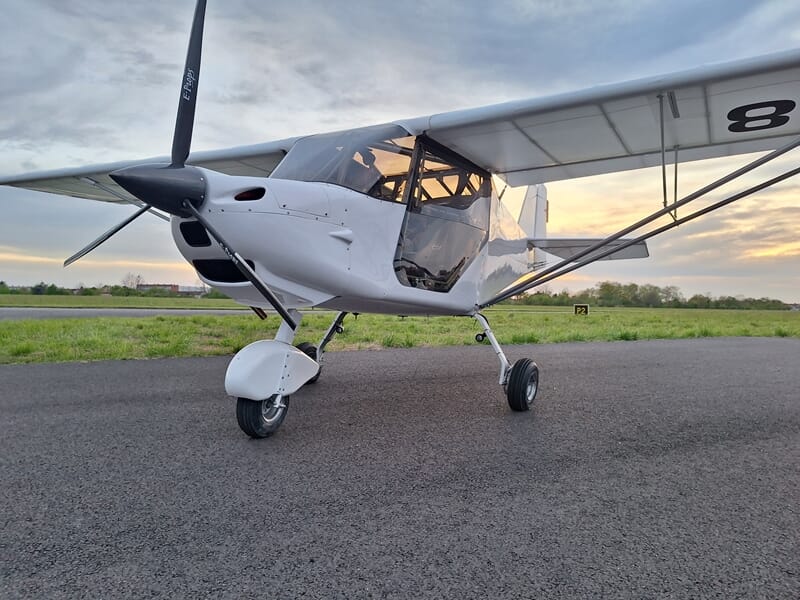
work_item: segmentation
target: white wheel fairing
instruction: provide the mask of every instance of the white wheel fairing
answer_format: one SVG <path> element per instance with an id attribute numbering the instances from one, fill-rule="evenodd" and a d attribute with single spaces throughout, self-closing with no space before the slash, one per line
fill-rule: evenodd
<path id="1" fill-rule="evenodd" d="M 283 396 L 289 395 L 296 391 L 319 372 L 319 364 L 290 344 L 274 340 L 261 340 L 248 345 L 237 353 L 231 361 L 226 372 L 225 383 L 226 392 L 231 396 L 256 400 L 263 400 L 277 394 Z"/>

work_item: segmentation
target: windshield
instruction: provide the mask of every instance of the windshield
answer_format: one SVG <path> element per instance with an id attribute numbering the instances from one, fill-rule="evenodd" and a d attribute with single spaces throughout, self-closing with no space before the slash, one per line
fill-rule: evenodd
<path id="1" fill-rule="evenodd" d="M 399 125 L 385 125 L 335 133 L 311 136 L 298 141 L 270 176 L 274 178 L 331 183 L 340 185 L 377 198 L 398 202 L 402 201 L 410 167 L 415 138 Z"/>

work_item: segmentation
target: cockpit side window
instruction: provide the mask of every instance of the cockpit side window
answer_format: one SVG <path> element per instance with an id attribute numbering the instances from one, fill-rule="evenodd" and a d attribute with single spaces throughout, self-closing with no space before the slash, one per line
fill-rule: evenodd
<path id="1" fill-rule="evenodd" d="M 424 147 L 412 191 L 411 210 L 438 217 L 462 222 L 484 230 L 488 228 L 489 205 L 486 201 L 491 195 L 491 182 L 489 176 L 452 157 L 448 157 L 442 151 Z"/>

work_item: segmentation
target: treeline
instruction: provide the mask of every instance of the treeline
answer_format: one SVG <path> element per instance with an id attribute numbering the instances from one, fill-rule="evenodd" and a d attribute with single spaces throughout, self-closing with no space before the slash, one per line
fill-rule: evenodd
<path id="1" fill-rule="evenodd" d="M 80 286 L 76 289 L 65 288 L 43 282 L 30 286 L 9 287 L 5 282 L 0 281 L 0 294 L 23 295 L 34 295 L 63 296 L 69 295 L 96 296 L 102 295 L 123 296 L 164 297 L 178 296 L 179 294 L 167 288 L 155 288 L 144 290 L 139 290 L 121 285 L 89 287 Z"/>
<path id="2" fill-rule="evenodd" d="M 138 289 L 125 285 L 101 286 L 87 287 L 81 286 L 76 289 L 65 288 L 43 282 L 30 286 L 11 287 L 4 281 L 0 281 L 0 295 L 6 294 L 13 295 L 31 295 L 64 296 L 70 295 L 91 296 L 109 295 L 114 296 L 157 297 L 179 297 L 183 295 L 168 287 L 153 287 L 146 289 Z M 205 298 L 215 299 L 228 298 L 223 294 L 209 288 L 205 293 L 199 295 Z"/>
<path id="3" fill-rule="evenodd" d="M 9 295 L 73 295 L 72 290 L 59 287 L 53 284 L 49 284 L 42 282 L 33 286 L 19 286 L 11 287 L 4 281 L 0 281 L 0 294 Z"/>
<path id="4" fill-rule="evenodd" d="M 638 285 L 634 283 L 624 284 L 613 282 L 602 282 L 592 288 L 572 294 L 565 290 L 557 294 L 542 290 L 531 294 L 525 294 L 512 298 L 508 303 L 526 305 L 555 306 L 570 306 L 574 304 L 586 304 L 607 307 L 655 307 L 688 308 L 744 309 L 788 310 L 790 306 L 782 301 L 768 298 L 749 298 L 726 296 L 714 297 L 702 294 L 696 294 L 686 299 L 676 286 L 659 287 L 651 284 Z"/>
<path id="5" fill-rule="evenodd" d="M 676 286 L 659 287 L 651 284 L 638 285 L 634 283 L 624 284 L 613 282 L 602 282 L 592 288 L 572 294 L 566 290 L 556 293 L 544 290 L 515 297 L 504 303 L 523 305 L 556 306 L 571 306 L 575 304 L 586 304 L 605 307 L 660 307 L 683 308 L 748 309 L 788 310 L 791 306 L 779 300 L 764 298 L 749 298 L 726 296 L 714 297 L 702 294 L 696 294 L 686 299 Z M 154 287 L 142 289 L 126 285 L 87 287 L 82 286 L 74 290 L 42 282 L 30 287 L 9 287 L 5 281 L 0 281 L 0 294 L 69 295 L 96 296 L 106 294 L 114 296 L 163 297 L 177 297 L 183 295 L 167 287 Z M 213 289 L 209 289 L 200 296 L 211 299 L 228 297 Z"/>

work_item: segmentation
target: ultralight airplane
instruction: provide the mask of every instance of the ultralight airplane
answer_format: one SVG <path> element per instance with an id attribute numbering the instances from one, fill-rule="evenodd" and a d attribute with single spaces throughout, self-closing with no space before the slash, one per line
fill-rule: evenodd
<path id="1" fill-rule="evenodd" d="M 348 313 L 470 316 L 477 320 L 500 362 L 499 382 L 513 411 L 529 411 L 539 387 L 539 367 L 527 357 L 510 364 L 481 310 L 597 260 L 645 257 L 647 239 L 799 173 L 798 167 L 679 218 L 677 209 L 800 145 L 800 50 L 566 94 L 433 115 L 351 130 L 189 154 L 200 71 L 205 0 L 197 1 L 180 93 L 170 158 L 122 162 L 4 177 L 0 184 L 89 199 L 138 205 L 139 210 L 65 261 L 65 266 L 86 254 L 147 211 L 170 221 L 175 244 L 203 281 L 265 317 L 267 308 L 277 312 L 282 322 L 274 339 L 254 342 L 236 353 L 227 370 L 224 389 L 237 399 L 237 421 L 247 435 L 258 438 L 274 434 L 286 417 L 290 395 L 319 378 L 324 351 Z M 602 240 L 546 238 L 546 182 L 660 165 L 662 170 L 665 206 L 651 215 Z M 758 151 L 770 151 L 745 166 L 683 198 L 667 202 L 666 164 Z M 319 343 L 292 345 L 304 310 L 313 306 L 339 311 Z M 504 204 L 497 182 L 528 187 L 519 217 L 515 218 Z M 667 214 L 667 223 L 634 237 L 624 238 Z M 542 251 L 563 259 L 544 268 Z"/>

